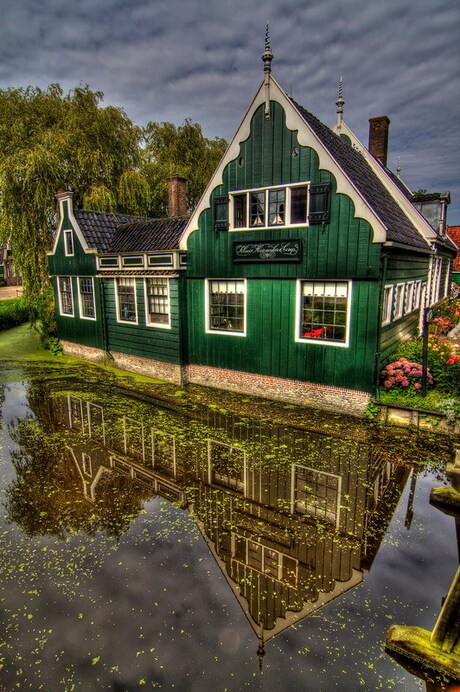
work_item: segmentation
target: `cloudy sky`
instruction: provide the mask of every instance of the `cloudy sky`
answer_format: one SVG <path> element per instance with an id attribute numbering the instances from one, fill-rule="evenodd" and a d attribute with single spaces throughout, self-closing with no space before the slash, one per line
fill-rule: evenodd
<path id="1" fill-rule="evenodd" d="M 206 136 L 231 138 L 261 81 L 265 23 L 270 24 L 274 76 L 290 95 L 330 126 L 334 124 L 339 76 L 344 78 L 345 121 L 363 142 L 367 143 L 368 117 L 385 114 L 391 119 L 389 166 L 395 171 L 399 159 L 403 178 L 411 189 L 450 190 L 452 197 L 448 223 L 460 225 L 459 136 L 456 128 L 460 119 L 460 12 L 457 0 L 326 0 L 320 3 L 303 0 L 176 0 L 77 0 L 71 4 L 58 0 L 17 0 L 2 3 L 0 34 L 0 89 L 38 84 L 41 88 L 58 81 L 66 91 L 82 83 L 105 93 L 104 104 L 121 106 L 136 124 L 165 120 L 180 124 L 187 116 L 201 123 Z"/>

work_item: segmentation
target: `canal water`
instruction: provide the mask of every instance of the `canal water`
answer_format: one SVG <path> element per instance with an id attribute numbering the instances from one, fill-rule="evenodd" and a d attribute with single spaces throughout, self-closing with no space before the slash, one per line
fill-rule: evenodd
<path id="1" fill-rule="evenodd" d="M 426 684 L 395 662 L 384 649 L 385 632 L 393 623 L 432 628 L 459 561 L 454 520 L 429 502 L 430 488 L 447 484 L 443 468 L 452 458 L 452 443 L 442 436 L 429 437 L 362 424 L 339 424 L 336 417 L 304 417 L 291 426 L 271 415 L 254 417 L 224 409 L 219 401 L 183 408 L 179 390 L 176 403 L 156 400 L 97 380 L 64 375 L 43 368 L 4 371 L 1 392 L 1 455 L 0 598 L 3 630 L 0 646 L 0 690 L 90 691 L 201 690 L 331 691 L 422 690 Z"/>

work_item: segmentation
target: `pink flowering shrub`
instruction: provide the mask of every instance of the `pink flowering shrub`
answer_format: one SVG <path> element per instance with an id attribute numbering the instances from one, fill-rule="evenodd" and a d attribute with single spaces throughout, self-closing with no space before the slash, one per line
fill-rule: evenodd
<path id="1" fill-rule="evenodd" d="M 420 390 L 422 386 L 422 366 L 418 363 L 409 361 L 406 357 L 401 357 L 396 361 L 388 364 L 381 373 L 383 385 L 386 389 L 394 388 L 401 388 L 406 391 Z M 433 385 L 433 379 L 429 370 L 427 370 L 427 383 L 429 386 Z"/>

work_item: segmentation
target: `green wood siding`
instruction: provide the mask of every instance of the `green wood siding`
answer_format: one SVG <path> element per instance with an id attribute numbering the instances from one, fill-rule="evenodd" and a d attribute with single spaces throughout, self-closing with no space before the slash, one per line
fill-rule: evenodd
<path id="1" fill-rule="evenodd" d="M 254 114 L 249 138 L 241 144 L 239 156 L 225 167 L 223 178 L 223 184 L 214 189 L 211 195 L 211 208 L 204 210 L 200 217 L 198 231 L 192 233 L 188 241 L 188 263 L 187 276 L 216 277 L 247 277 L 366 278 L 378 277 L 380 256 L 380 245 L 372 243 L 372 230 L 366 221 L 354 218 L 354 206 L 352 200 L 345 195 L 336 193 L 336 181 L 332 174 L 319 168 L 317 155 L 313 149 L 299 145 L 296 132 L 286 129 L 284 111 L 278 103 L 272 103 L 272 116 L 270 120 L 265 119 L 262 106 Z M 278 228 L 234 232 L 214 231 L 212 215 L 212 201 L 215 196 L 227 195 L 228 191 L 302 182 L 332 183 L 330 223 L 308 227 Z M 283 239 L 300 238 L 303 243 L 303 261 L 298 264 L 255 264 L 235 265 L 232 260 L 233 241 Z M 299 150 L 299 156 L 293 157 L 294 146 Z M 240 167 L 238 162 L 241 155 L 244 159 L 244 165 Z"/>
<path id="2" fill-rule="evenodd" d="M 179 295 L 179 280 L 171 279 L 169 284 L 170 290 L 171 328 L 159 328 L 146 326 L 144 290 L 144 279 L 136 279 L 137 312 L 138 324 L 118 323 L 116 317 L 115 288 L 114 279 L 104 279 L 106 314 L 106 322 L 108 345 L 109 350 L 115 351 L 177 364 L 182 363 L 182 358 L 180 342 Z"/>
<path id="3" fill-rule="evenodd" d="M 388 285 L 420 280 L 425 283 L 428 279 L 429 255 L 396 251 L 389 252 L 385 284 Z M 420 311 L 416 310 L 408 315 L 402 317 L 381 328 L 379 355 L 379 370 L 383 367 L 401 342 L 417 335 L 419 326 Z"/>
<path id="4" fill-rule="evenodd" d="M 74 256 L 66 256 L 64 245 L 64 230 L 73 229 L 73 228 L 68 216 L 68 203 L 64 202 L 63 206 L 64 212 L 64 218 L 61 231 L 56 249 L 55 254 L 48 257 L 48 261 L 49 271 L 51 275 L 94 275 L 96 270 L 96 255 L 93 253 L 85 253 L 74 230 L 73 233 L 74 251 Z"/>
<path id="5" fill-rule="evenodd" d="M 247 336 L 240 337 L 229 334 L 205 334 L 205 280 L 188 280 L 189 362 L 279 377 L 320 383 L 367 391 L 372 391 L 376 331 L 377 325 L 377 311 L 368 307 L 378 303 L 379 284 L 375 281 L 355 281 L 352 286 L 352 299 L 350 341 L 349 347 L 332 346 L 321 343 L 295 342 L 296 281 L 290 280 L 261 280 L 251 279 L 247 281 Z"/>
<path id="6" fill-rule="evenodd" d="M 74 315 L 72 316 L 61 315 L 59 311 L 58 282 L 57 277 L 53 278 L 53 283 L 55 295 L 57 328 L 60 339 L 96 348 L 104 348 L 103 342 L 102 323 L 101 317 L 102 313 L 100 299 L 100 284 L 98 280 L 94 280 L 94 292 L 96 312 L 96 320 L 81 318 L 78 297 L 78 277 L 71 277 L 72 282 Z"/>
<path id="7" fill-rule="evenodd" d="M 375 382 L 374 367 L 378 320 L 380 257 L 381 245 L 372 242 L 372 230 L 368 222 L 354 217 L 354 203 L 347 195 L 337 193 L 336 180 L 330 172 L 319 169 L 318 157 L 314 149 L 299 145 L 296 132 L 286 128 L 284 111 L 278 103 L 271 103 L 271 119 L 265 119 L 262 106 L 254 114 L 249 138 L 241 144 L 239 155 L 224 168 L 223 183 L 211 192 L 211 208 L 202 211 L 199 221 L 199 229 L 189 237 L 187 279 L 188 289 L 189 361 L 193 363 L 371 391 Z M 330 216 L 329 223 L 301 227 L 260 229 L 245 231 L 214 231 L 212 203 L 215 196 L 227 195 L 230 191 L 304 182 L 331 183 Z M 309 280 L 353 280 L 350 343 L 348 347 L 328 346 L 324 344 L 295 342 L 295 295 L 297 278 Z M 204 296 L 204 278 L 247 278 L 247 337 L 205 333 Z M 298 263 L 259 263 L 237 264 L 233 262 L 233 242 L 300 238 L 303 246 L 302 261 Z M 295 147 L 299 156 L 292 155 Z"/>

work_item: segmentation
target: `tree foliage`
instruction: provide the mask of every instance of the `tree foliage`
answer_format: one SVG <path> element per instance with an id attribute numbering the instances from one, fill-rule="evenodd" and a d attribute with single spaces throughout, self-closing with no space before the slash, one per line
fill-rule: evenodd
<path id="1" fill-rule="evenodd" d="M 74 202 L 78 207 L 96 197 L 95 190 L 107 189 L 114 196 L 124 172 L 137 169 L 141 160 L 140 151 L 141 129 L 132 123 L 122 109 L 109 106 L 101 108 L 102 92 L 92 92 L 88 86 L 80 86 L 65 96 L 59 84 L 52 84 L 45 90 L 34 88 L 0 90 L 0 238 L 9 241 L 17 270 L 22 274 L 25 293 L 31 312 L 31 318 L 35 318 L 50 298 L 46 254 L 52 243 L 52 230 L 55 225 L 55 209 L 54 196 L 57 191 L 74 190 Z M 140 208 L 138 197 L 136 210 Z"/>
<path id="2" fill-rule="evenodd" d="M 143 172 L 149 183 L 152 190 L 152 201 L 150 215 L 159 217 L 167 215 L 167 178 L 174 174 L 183 175 L 187 180 L 187 199 L 189 211 L 193 209 L 198 202 L 213 172 L 223 155 L 227 145 L 225 140 L 217 137 L 212 140 L 206 138 L 202 133 L 201 125 L 186 118 L 183 124 L 178 126 L 168 122 L 149 122 L 144 131 L 145 142 Z"/>

